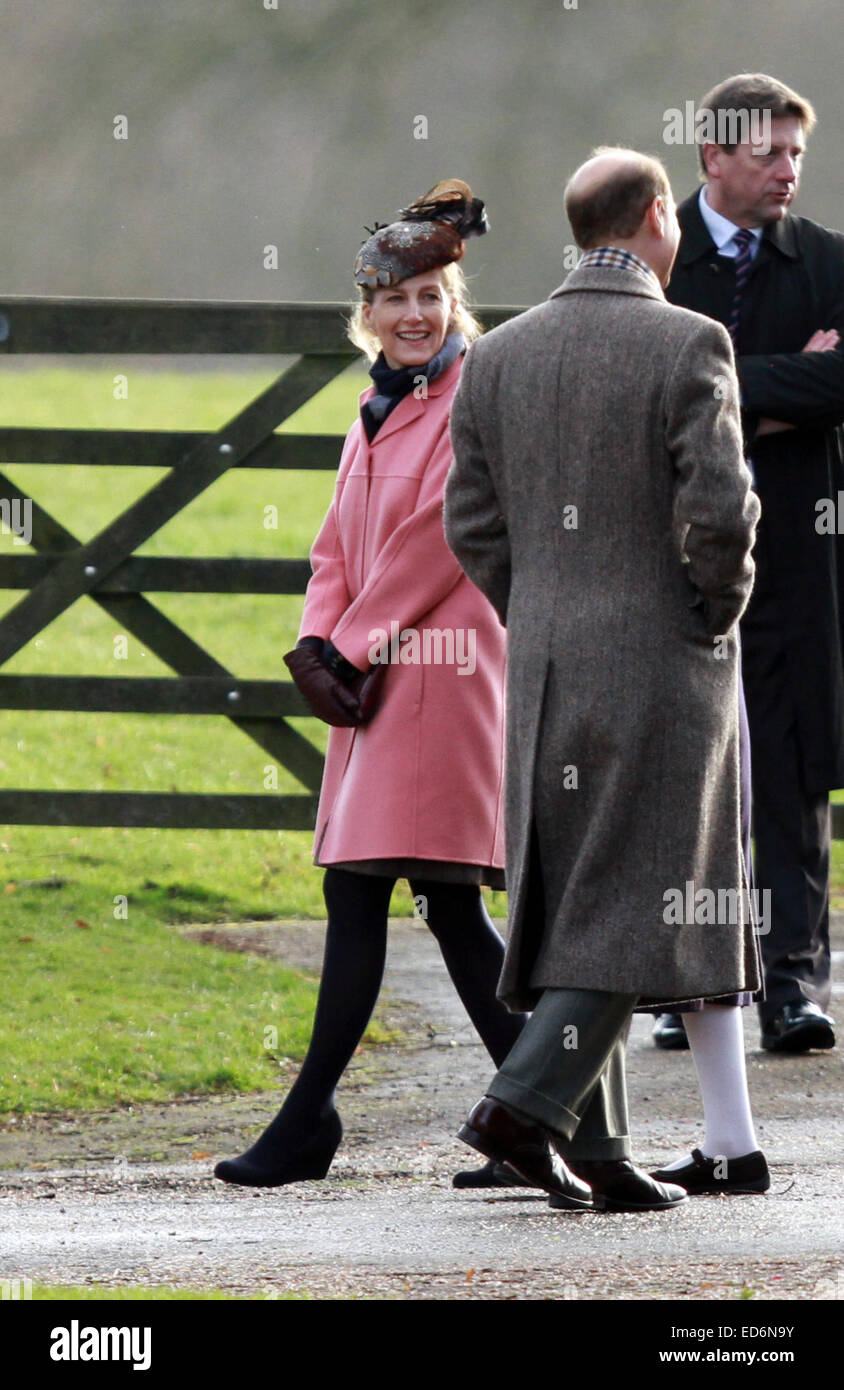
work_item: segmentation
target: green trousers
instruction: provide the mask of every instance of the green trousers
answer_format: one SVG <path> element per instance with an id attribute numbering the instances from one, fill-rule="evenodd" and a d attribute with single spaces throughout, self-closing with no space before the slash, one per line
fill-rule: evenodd
<path id="1" fill-rule="evenodd" d="M 550 1129 L 564 1158 L 598 1160 L 631 1157 L 625 1073 L 625 1050 L 630 1021 L 638 996 L 590 990 L 546 988 L 529 1020 L 486 1092 L 523 1116 Z"/>

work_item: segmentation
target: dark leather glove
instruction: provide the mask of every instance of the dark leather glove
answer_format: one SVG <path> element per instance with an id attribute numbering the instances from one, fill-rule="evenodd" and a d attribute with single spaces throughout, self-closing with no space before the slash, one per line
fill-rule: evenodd
<path id="1" fill-rule="evenodd" d="M 300 638 L 297 642 L 297 647 L 308 647 L 314 650 L 318 656 L 322 659 L 325 646 L 325 639 L 315 636 L 307 636 Z"/>
<path id="2" fill-rule="evenodd" d="M 325 644 L 321 638 L 307 637 L 300 640 L 296 647 L 283 658 L 299 690 L 314 715 L 330 725 L 338 727 L 354 727 L 362 722 L 359 696 L 323 663 L 322 654 Z"/>
<path id="3" fill-rule="evenodd" d="M 362 671 L 350 663 L 334 645 L 331 641 L 327 640 L 324 644 L 322 658 L 327 667 L 358 696 L 360 708 L 360 723 L 365 724 L 372 718 L 380 702 L 381 690 L 386 673 L 386 663 L 375 663 L 366 671 Z"/>
<path id="4" fill-rule="evenodd" d="M 348 661 L 330 640 L 323 641 L 322 660 L 326 667 L 345 684 L 351 687 L 366 674 Z"/>
<path id="5" fill-rule="evenodd" d="M 347 727 L 365 724 L 374 716 L 380 702 L 381 691 L 386 672 L 386 663 L 377 663 L 364 672 L 352 665 L 330 641 L 313 636 L 307 636 L 299 640 L 295 649 L 284 658 L 298 687 L 315 715 L 333 726 Z M 313 655 L 311 660 L 296 656 L 303 650 Z M 314 662 L 319 663 L 328 679 L 327 683 Z M 349 696 L 356 702 L 356 706 L 349 706 Z"/>

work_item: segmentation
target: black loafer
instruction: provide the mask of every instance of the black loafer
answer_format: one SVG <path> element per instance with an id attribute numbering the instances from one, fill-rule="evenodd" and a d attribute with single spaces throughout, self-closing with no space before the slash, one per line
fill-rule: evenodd
<path id="1" fill-rule="evenodd" d="M 527 1186 L 524 1179 L 506 1165 L 491 1159 L 480 1168 L 457 1172 L 452 1179 L 452 1187 L 460 1189 L 479 1189 L 520 1187 Z"/>
<path id="2" fill-rule="evenodd" d="M 681 1015 L 676 1013 L 662 1013 L 657 1016 L 653 1029 L 652 1036 L 656 1046 L 665 1050 L 689 1049 L 689 1042 Z"/>
<path id="3" fill-rule="evenodd" d="M 814 1049 L 828 1049 L 835 1046 L 834 1020 L 822 1011 L 819 1006 L 809 1001 L 804 1000 L 797 1003 L 784 1005 L 768 1020 L 762 1024 L 761 1042 L 763 1049 L 788 1053 L 799 1053 Z"/>
<path id="4" fill-rule="evenodd" d="M 763 1153 L 759 1150 L 736 1158 L 708 1157 L 696 1148 L 684 1165 L 667 1170 L 658 1170 L 650 1175 L 657 1181 L 677 1181 L 692 1195 L 702 1195 L 714 1193 L 763 1193 L 769 1189 L 771 1180 L 767 1163 Z"/>
<path id="5" fill-rule="evenodd" d="M 653 1211 L 669 1209 L 683 1202 L 687 1195 L 686 1189 L 672 1181 L 664 1182 L 657 1180 L 635 1165 L 628 1159 L 581 1161 L 577 1163 L 577 1172 L 592 1188 L 595 1209 L 610 1211 Z M 555 1208 L 562 1204 L 551 1194 L 548 1206 Z"/>

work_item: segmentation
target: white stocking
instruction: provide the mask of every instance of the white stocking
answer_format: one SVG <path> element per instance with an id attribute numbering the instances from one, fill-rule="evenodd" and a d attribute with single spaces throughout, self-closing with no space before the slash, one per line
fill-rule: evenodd
<path id="1" fill-rule="evenodd" d="M 741 1007 L 706 1004 L 702 1010 L 683 1013 L 683 1017 L 698 1078 L 705 1116 L 705 1137 L 699 1148 L 708 1157 L 722 1156 L 729 1159 L 743 1156 L 757 1149 L 746 1076 L 742 1012 Z M 676 1163 L 664 1166 L 670 1169 L 688 1161 L 685 1157 Z"/>

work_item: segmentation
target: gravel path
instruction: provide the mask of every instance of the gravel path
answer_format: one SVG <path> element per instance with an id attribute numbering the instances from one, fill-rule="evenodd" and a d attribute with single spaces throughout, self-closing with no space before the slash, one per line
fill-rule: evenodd
<path id="1" fill-rule="evenodd" d="M 0 1128 L 0 1277 L 96 1284 L 162 1283 L 258 1292 L 271 1299 L 292 1291 L 316 1297 L 422 1299 L 736 1299 L 750 1289 L 756 1298 L 823 1299 L 844 1297 L 841 1050 L 804 1057 L 771 1057 L 759 1051 L 756 1018 L 745 1012 L 750 1080 L 760 1139 L 773 1169 L 773 1189 L 766 1197 L 698 1198 L 669 1213 L 645 1215 L 553 1212 L 541 1196 L 526 1190 L 462 1192 L 451 1189 L 451 1174 L 475 1159 L 453 1136 L 469 1106 L 482 1094 L 492 1066 L 463 1014 L 424 925 L 394 924 L 381 1019 L 404 1030 L 405 1044 L 366 1050 L 356 1057 L 338 1095 L 346 1136 L 327 1180 L 265 1191 L 226 1188 L 211 1177 L 215 1158 L 241 1150 L 273 1114 L 283 1091 L 244 1098 L 215 1098 L 90 1115 L 35 1118 Z M 699 1098 L 689 1053 L 661 1054 L 650 1042 L 650 1020 L 636 1017 L 630 1038 L 628 1079 L 637 1160 L 649 1164 L 683 1154 L 701 1139 Z M 195 929 L 194 934 L 231 949 L 249 948 L 313 970 L 320 964 L 323 927 L 316 922 Z M 842 913 L 836 922 L 839 967 L 844 935 Z"/>

